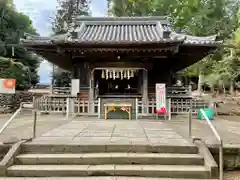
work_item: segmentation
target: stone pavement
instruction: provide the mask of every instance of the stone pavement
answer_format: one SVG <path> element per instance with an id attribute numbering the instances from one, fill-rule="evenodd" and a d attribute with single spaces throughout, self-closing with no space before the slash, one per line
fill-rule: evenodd
<path id="1" fill-rule="evenodd" d="M 238 147 L 240 148 L 240 117 L 236 116 L 218 116 L 212 121 L 211 121 L 220 135 L 223 140 L 224 146 L 233 147 L 233 146 Z M 195 117 L 192 122 L 192 135 L 196 137 L 201 138 L 209 145 L 213 145 L 218 144 L 218 143 L 209 126 L 207 125 L 206 121 L 198 120 Z M 178 133 L 184 137 L 188 137 L 188 122 L 187 118 L 181 117 L 173 118 L 173 121 L 166 121 L 166 123 L 171 127 Z"/>
<path id="2" fill-rule="evenodd" d="M 33 117 L 31 113 L 27 112 L 22 112 L 24 113 L 19 114 L 9 125 L 0 136 L 0 142 L 8 141 L 10 139 L 27 139 L 32 137 L 33 131 Z M 72 120 L 68 120 L 61 114 L 56 114 L 54 115 L 47 115 L 37 116 L 37 124 L 36 133 L 37 137 L 40 136 L 44 133 L 49 131 L 54 128 L 59 126 L 60 125 L 65 124 Z M 0 127 L 4 127 L 3 126 L 7 120 L 11 117 L 11 114 L 0 114 Z"/>
<path id="3" fill-rule="evenodd" d="M 123 177 L 116 177 L 112 176 L 110 177 L 49 177 L 45 178 L 40 177 L 32 178 L 23 178 L 19 177 L 13 178 L 0 178 L 0 180 L 183 180 L 185 179 L 180 179 L 158 178 L 140 177 L 127 177 L 121 176 Z M 190 180 L 200 180 L 198 179 L 187 179 Z M 204 180 L 206 179 L 201 179 Z M 213 180 L 215 179 L 210 179 Z M 228 180 L 230 180 L 229 178 Z"/>
<path id="4" fill-rule="evenodd" d="M 27 178 L 21 177 L 0 177 L 0 180 L 185 180 L 183 179 L 177 179 L 159 178 L 153 178 L 135 177 L 114 177 L 115 176 L 111 177 L 75 177 L 35 177 Z M 240 172 L 236 172 L 236 171 L 234 172 L 226 172 L 224 176 L 224 180 L 240 180 Z M 194 180 L 192 179 L 187 179 L 190 180 Z"/>
<path id="5" fill-rule="evenodd" d="M 34 140 L 34 142 L 63 143 L 63 142 L 67 143 L 96 144 L 94 143 L 101 144 L 115 143 L 120 144 L 142 144 L 173 145 L 192 145 L 188 141 L 178 134 L 167 124 L 163 122 L 157 121 L 140 121 L 118 120 L 90 120 L 79 118 L 75 118 L 74 120 L 66 124 L 60 126 L 44 134 L 40 137 Z"/>
<path id="6" fill-rule="evenodd" d="M 72 123 L 68 124 L 72 119 L 66 120 L 62 114 L 56 115 L 46 115 L 38 116 L 37 123 L 37 137 L 43 135 L 42 139 L 53 139 L 57 140 L 64 139 L 69 140 L 74 138 L 68 136 L 76 136 L 73 141 L 84 139 L 95 139 L 92 141 L 106 140 L 106 136 L 111 137 L 111 141 L 123 139 L 127 136 L 130 141 L 151 142 L 158 141 L 159 138 L 165 139 L 163 142 L 172 137 L 171 141 L 178 141 L 179 135 L 183 137 L 187 138 L 188 134 L 188 126 L 187 117 L 173 117 L 171 121 L 159 122 L 152 120 L 144 120 L 139 123 L 133 120 L 129 122 L 128 120 L 99 120 L 95 118 L 88 118 L 80 117 L 74 118 Z M 224 145 L 240 146 L 240 117 L 227 116 L 227 117 L 220 116 L 211 122 L 216 126 L 216 127 L 223 139 Z M 18 116 L 0 136 L 0 142 L 8 140 L 12 137 L 16 137 L 20 139 L 30 138 L 32 135 L 33 118 L 31 114 L 23 114 Z M 205 121 L 201 121 L 194 119 L 193 122 L 193 136 L 200 137 L 206 141 L 206 143 L 212 145 L 217 143 L 211 131 Z M 1 128 L 11 115 L 0 115 L 0 126 Z M 65 135 L 54 128 L 59 127 L 61 131 L 65 123 L 66 125 Z M 125 128 L 127 123 L 130 129 L 123 135 L 121 130 Z M 112 121 L 118 124 L 115 132 L 112 132 L 114 124 L 110 125 Z M 91 124 L 92 130 L 87 133 L 87 124 Z M 98 128 L 95 127 L 98 122 L 101 128 L 100 133 Z M 80 128 L 74 126 L 82 123 L 83 123 Z M 166 131 L 172 128 L 175 132 Z M 158 132 L 159 126 L 163 132 Z M 147 131 L 143 131 L 146 129 L 142 126 L 146 126 Z M 53 135 L 48 136 L 50 131 Z M 90 135 L 95 137 L 93 138 L 89 138 Z M 119 132 L 121 132 L 121 136 L 119 136 Z M 175 140 L 173 134 L 175 134 Z"/>

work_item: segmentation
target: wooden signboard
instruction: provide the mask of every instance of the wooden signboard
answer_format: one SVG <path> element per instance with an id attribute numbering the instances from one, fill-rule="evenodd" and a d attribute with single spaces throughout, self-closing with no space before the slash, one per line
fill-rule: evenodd
<path id="1" fill-rule="evenodd" d="M 0 79 L 0 93 L 5 94 L 15 94 L 16 80 L 17 79 Z"/>
<path id="2" fill-rule="evenodd" d="M 166 114 L 166 85 L 161 83 L 157 83 L 156 86 L 156 112 L 159 113 Z"/>

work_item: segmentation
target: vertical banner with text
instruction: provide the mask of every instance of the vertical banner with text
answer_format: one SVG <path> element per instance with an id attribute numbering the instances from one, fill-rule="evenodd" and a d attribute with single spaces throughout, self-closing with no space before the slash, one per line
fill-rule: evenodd
<path id="1" fill-rule="evenodd" d="M 161 113 L 165 114 L 166 112 L 166 85 L 161 83 L 157 83 L 156 86 L 156 111 L 157 113 Z"/>

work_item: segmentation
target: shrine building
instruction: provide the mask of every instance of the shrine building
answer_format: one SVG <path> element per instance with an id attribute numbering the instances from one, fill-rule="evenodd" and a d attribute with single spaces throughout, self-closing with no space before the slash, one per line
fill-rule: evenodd
<path id="1" fill-rule="evenodd" d="M 166 17 L 77 17 L 66 34 L 50 37 L 42 37 L 26 35 L 21 41 L 24 46 L 30 51 L 33 51 L 61 68 L 72 72 L 72 79 L 79 79 L 79 81 L 76 95 L 86 99 L 91 102 L 100 97 L 103 103 L 118 99 L 132 103 L 136 98 L 140 99 L 146 104 L 149 98 L 155 93 L 155 83 L 165 83 L 167 87 L 172 86 L 175 82 L 175 73 L 197 62 L 217 48 L 220 44 L 216 40 L 216 35 L 204 37 L 198 37 L 174 32 L 170 23 Z"/>

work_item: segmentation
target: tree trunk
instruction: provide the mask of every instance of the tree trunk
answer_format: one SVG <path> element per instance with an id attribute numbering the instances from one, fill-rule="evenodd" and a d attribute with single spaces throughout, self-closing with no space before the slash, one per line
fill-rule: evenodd
<path id="1" fill-rule="evenodd" d="M 233 97 L 234 95 L 234 80 L 231 80 L 230 87 L 230 93 Z"/>
<path id="2" fill-rule="evenodd" d="M 226 90 L 224 82 L 223 84 L 223 90 L 224 96 L 226 94 Z"/>
<path id="3" fill-rule="evenodd" d="M 202 86 L 203 76 L 201 70 L 199 73 L 198 84 L 197 92 L 198 91 L 201 95 L 202 90 Z"/>

